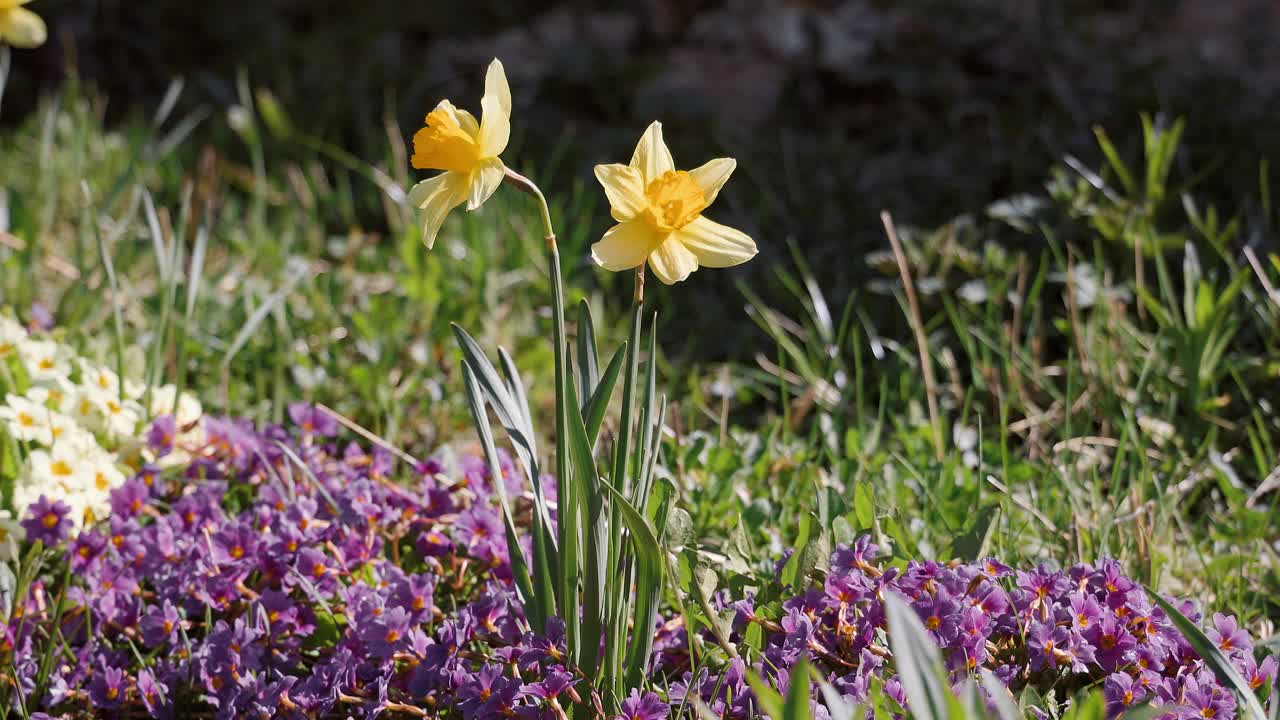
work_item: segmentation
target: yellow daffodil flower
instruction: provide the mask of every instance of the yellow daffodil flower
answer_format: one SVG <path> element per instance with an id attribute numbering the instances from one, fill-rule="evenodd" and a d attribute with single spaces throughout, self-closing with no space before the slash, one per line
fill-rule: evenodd
<path id="1" fill-rule="evenodd" d="M 443 100 L 426 117 L 426 125 L 414 135 L 411 163 L 414 168 L 444 170 L 441 174 L 416 184 L 408 194 L 409 202 L 424 211 L 423 241 L 430 249 L 449 211 L 465 202 L 468 211 L 476 209 L 490 197 L 502 181 L 506 170 L 499 157 L 508 143 L 510 131 L 511 96 L 501 61 L 494 59 L 487 69 L 484 95 L 481 102 L 482 116 L 480 123 L 470 112 L 456 108 L 447 100 Z"/>
<path id="2" fill-rule="evenodd" d="M 27 9 L 19 6 L 27 4 L 32 0 L 0 0 L 0 43 L 6 43 L 19 48 L 33 48 L 41 45 L 47 40 L 47 29 L 45 23 L 39 16 Z"/>
<path id="3" fill-rule="evenodd" d="M 738 265 L 752 258 L 758 252 L 754 241 L 744 233 L 712 221 L 701 214 L 714 200 L 737 165 L 732 158 L 717 158 L 691 171 L 676 170 L 671 153 L 663 140 L 661 123 L 653 122 L 637 144 L 629 165 L 613 164 L 595 166 L 595 175 L 603 187 L 610 204 L 612 217 L 619 222 L 592 246 L 593 261 L 610 271 L 619 271 L 635 268 L 646 262 L 662 282 L 670 284 L 684 280 L 700 266 L 720 268 Z"/>

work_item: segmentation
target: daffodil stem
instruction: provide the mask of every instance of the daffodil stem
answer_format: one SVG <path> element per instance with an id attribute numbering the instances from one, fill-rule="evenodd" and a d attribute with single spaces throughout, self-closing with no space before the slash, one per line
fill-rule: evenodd
<path id="1" fill-rule="evenodd" d="M 543 193 L 532 180 L 508 168 L 505 172 L 505 180 L 537 201 L 543 225 L 548 267 L 552 288 L 553 329 L 556 412 L 556 435 L 555 452 L 557 497 L 563 499 L 569 497 L 565 484 L 569 482 L 567 446 L 567 435 L 569 404 L 567 396 L 565 355 L 567 347 L 567 337 L 564 320 L 564 300 L 563 281 L 556 237 L 552 224 L 549 206 Z M 579 660 L 579 642 L 576 619 L 578 615 L 576 597 L 577 579 L 567 558 L 561 557 L 551 574 L 559 580 L 557 608 L 561 617 L 566 619 L 566 629 L 570 655 L 575 663 Z M 562 552 L 568 552 L 572 545 L 566 534 L 568 523 L 562 522 L 558 524 L 558 546 Z"/>
<path id="2" fill-rule="evenodd" d="M 642 262 L 635 270 L 635 280 L 633 298 L 633 304 L 637 307 L 643 305 L 646 268 L 646 263 Z"/>
<path id="3" fill-rule="evenodd" d="M 505 172 L 505 180 L 521 191 L 532 196 L 537 200 L 545 233 L 545 240 L 549 251 L 556 250 L 556 237 L 553 229 L 548 202 L 542 192 L 532 180 L 506 167 Z M 558 267 L 558 252 L 557 250 L 555 267 Z M 557 281 L 556 286 L 562 292 L 561 284 Z"/>

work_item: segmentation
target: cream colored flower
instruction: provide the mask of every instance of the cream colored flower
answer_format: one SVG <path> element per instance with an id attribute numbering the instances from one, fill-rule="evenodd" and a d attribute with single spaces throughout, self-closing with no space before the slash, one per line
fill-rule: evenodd
<path id="1" fill-rule="evenodd" d="M 3 360 L 17 353 L 18 345 L 26 342 L 28 335 L 26 330 L 20 323 L 5 315 L 0 315 L 0 360 Z"/>
<path id="2" fill-rule="evenodd" d="M 169 415 L 174 416 L 176 425 L 180 428 L 192 425 L 202 417 L 203 411 L 202 405 L 195 396 L 185 391 L 178 397 L 175 412 L 175 400 L 176 388 L 172 383 L 153 388 L 151 399 L 150 413 L 152 417 L 163 415 Z"/>
<path id="3" fill-rule="evenodd" d="M 691 171 L 678 171 L 663 139 L 661 122 L 653 122 L 637 144 L 630 165 L 614 164 L 596 166 L 595 173 L 609 200 L 613 218 L 618 221 L 592 248 L 593 261 L 608 270 L 621 271 L 637 267 L 646 261 L 661 281 L 669 285 L 683 280 L 700 266 L 720 268 L 738 265 L 752 258 L 758 252 L 754 241 L 746 234 L 703 217 L 702 213 L 714 200 L 737 165 L 732 158 L 717 158 Z"/>
<path id="4" fill-rule="evenodd" d="M 32 0 L 0 0 L 0 43 L 7 43 L 19 48 L 33 48 L 44 44 L 47 38 L 47 29 L 45 23 L 38 15 L 20 6 L 27 4 Z"/>
<path id="5" fill-rule="evenodd" d="M 510 131 L 511 96 L 502 63 L 495 59 L 489 66 L 486 77 L 485 92 L 481 102 L 482 114 L 480 122 L 467 111 L 456 108 L 447 100 L 443 100 L 426 117 L 426 125 L 414 135 L 411 162 L 413 168 L 443 170 L 441 174 L 417 184 L 409 192 L 408 201 L 423 211 L 423 242 L 431 249 L 446 217 L 451 210 L 465 202 L 468 211 L 474 210 L 489 198 L 503 180 L 506 168 L 498 157 L 507 147 Z"/>
<path id="6" fill-rule="evenodd" d="M 127 399 L 121 400 L 117 392 L 100 391 L 96 386 L 82 384 L 78 389 L 73 415 L 81 425 L 114 440 L 126 439 L 135 435 L 144 414 L 141 404 L 133 400 Z"/>
<path id="7" fill-rule="evenodd" d="M 83 432 L 71 418 L 33 399 L 9 394 L 4 405 L 0 407 L 0 419 L 9 435 L 18 440 L 48 446 L 70 435 Z"/>
<path id="8" fill-rule="evenodd" d="M 38 340 L 30 339 L 17 345 L 18 354 L 31 381 L 36 383 L 68 377 L 70 373 L 70 359 L 75 355 L 71 349 L 53 340 Z"/>

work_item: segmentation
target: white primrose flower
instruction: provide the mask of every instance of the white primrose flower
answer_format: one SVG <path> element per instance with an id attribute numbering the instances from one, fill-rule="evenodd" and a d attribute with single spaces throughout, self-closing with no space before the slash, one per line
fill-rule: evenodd
<path id="1" fill-rule="evenodd" d="M 6 315 L 0 315 L 0 362 L 11 356 L 16 355 L 19 344 L 26 343 L 28 336 L 26 329 L 19 323 Z"/>
<path id="2" fill-rule="evenodd" d="M 176 388 L 172 383 L 153 388 L 151 397 L 150 412 L 151 416 L 170 415 L 174 417 L 175 424 L 180 428 L 195 424 L 203 416 L 203 409 L 201 403 L 191 394 L 185 391 L 177 399 L 175 410 L 175 400 Z"/>
<path id="3" fill-rule="evenodd" d="M 18 354 L 29 378 L 36 383 L 60 377 L 65 378 L 70 375 L 70 361 L 74 354 L 68 347 L 52 340 L 38 340 L 29 339 L 17 345 Z"/>
<path id="4" fill-rule="evenodd" d="M 4 405 L 0 406 L 0 419 L 9 435 L 20 441 L 48 446 L 67 436 L 81 432 L 73 419 L 30 398 L 9 394 Z"/>

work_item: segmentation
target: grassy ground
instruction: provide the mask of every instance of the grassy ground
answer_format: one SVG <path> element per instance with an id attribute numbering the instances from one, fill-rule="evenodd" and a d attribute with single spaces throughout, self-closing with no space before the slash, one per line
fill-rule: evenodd
<path id="1" fill-rule="evenodd" d="M 1174 172 L 1180 125 L 1114 128 L 1137 152 L 1121 153 L 1102 134 L 1096 153 L 1045 171 L 1046 183 L 930 230 L 896 217 L 902 262 L 889 250 L 847 261 L 883 271 L 883 279 L 844 297 L 825 296 L 798 247 L 793 264 L 769 267 L 770 283 L 792 294 L 761 297 L 749 285 L 711 307 L 663 306 L 659 313 L 716 312 L 726 324 L 757 323 L 759 341 L 725 364 L 692 366 L 682 360 L 680 337 L 663 334 L 668 359 L 659 376 L 674 398 L 663 470 L 676 482 L 707 550 L 772 557 L 821 524 L 844 534 L 869 529 L 889 542 L 895 558 L 1001 556 L 1010 561 L 1046 560 L 1064 564 L 1115 555 L 1139 578 L 1242 616 L 1258 637 L 1274 638 L 1280 610 L 1278 475 L 1280 360 L 1280 266 L 1271 232 L 1277 218 L 1267 166 L 1237 169 L 1257 176 L 1256 192 L 1220 209 L 1196 200 L 1196 168 Z M 171 116 L 165 111 L 107 130 L 93 96 L 72 86 L 0 139 L 0 301 L 21 311 L 42 302 L 77 343 L 105 354 L 116 336 L 147 348 L 138 366 L 200 392 L 208 409 L 279 420 L 289 399 L 325 402 L 414 453 L 471 440 L 449 321 L 463 323 L 485 344 L 512 348 L 538 404 L 550 398 L 547 295 L 534 208 L 512 193 L 473 216 L 454 215 L 433 254 L 424 252 L 402 193 L 407 183 L 403 129 L 388 126 L 385 157 L 362 161 L 288 126 L 243 86 L 239 106 L 225 117 Z M 600 335 L 619 334 L 622 281 L 591 270 L 585 251 L 606 208 L 587 179 L 552 200 L 573 287 L 590 287 Z M 362 231 L 355 207 L 382 206 L 387 233 Z M 559 172 L 554 155 L 527 153 L 535 174 Z M 196 152 L 188 134 L 197 120 L 213 143 Z M 268 135 L 289 151 L 267 154 Z"/>

